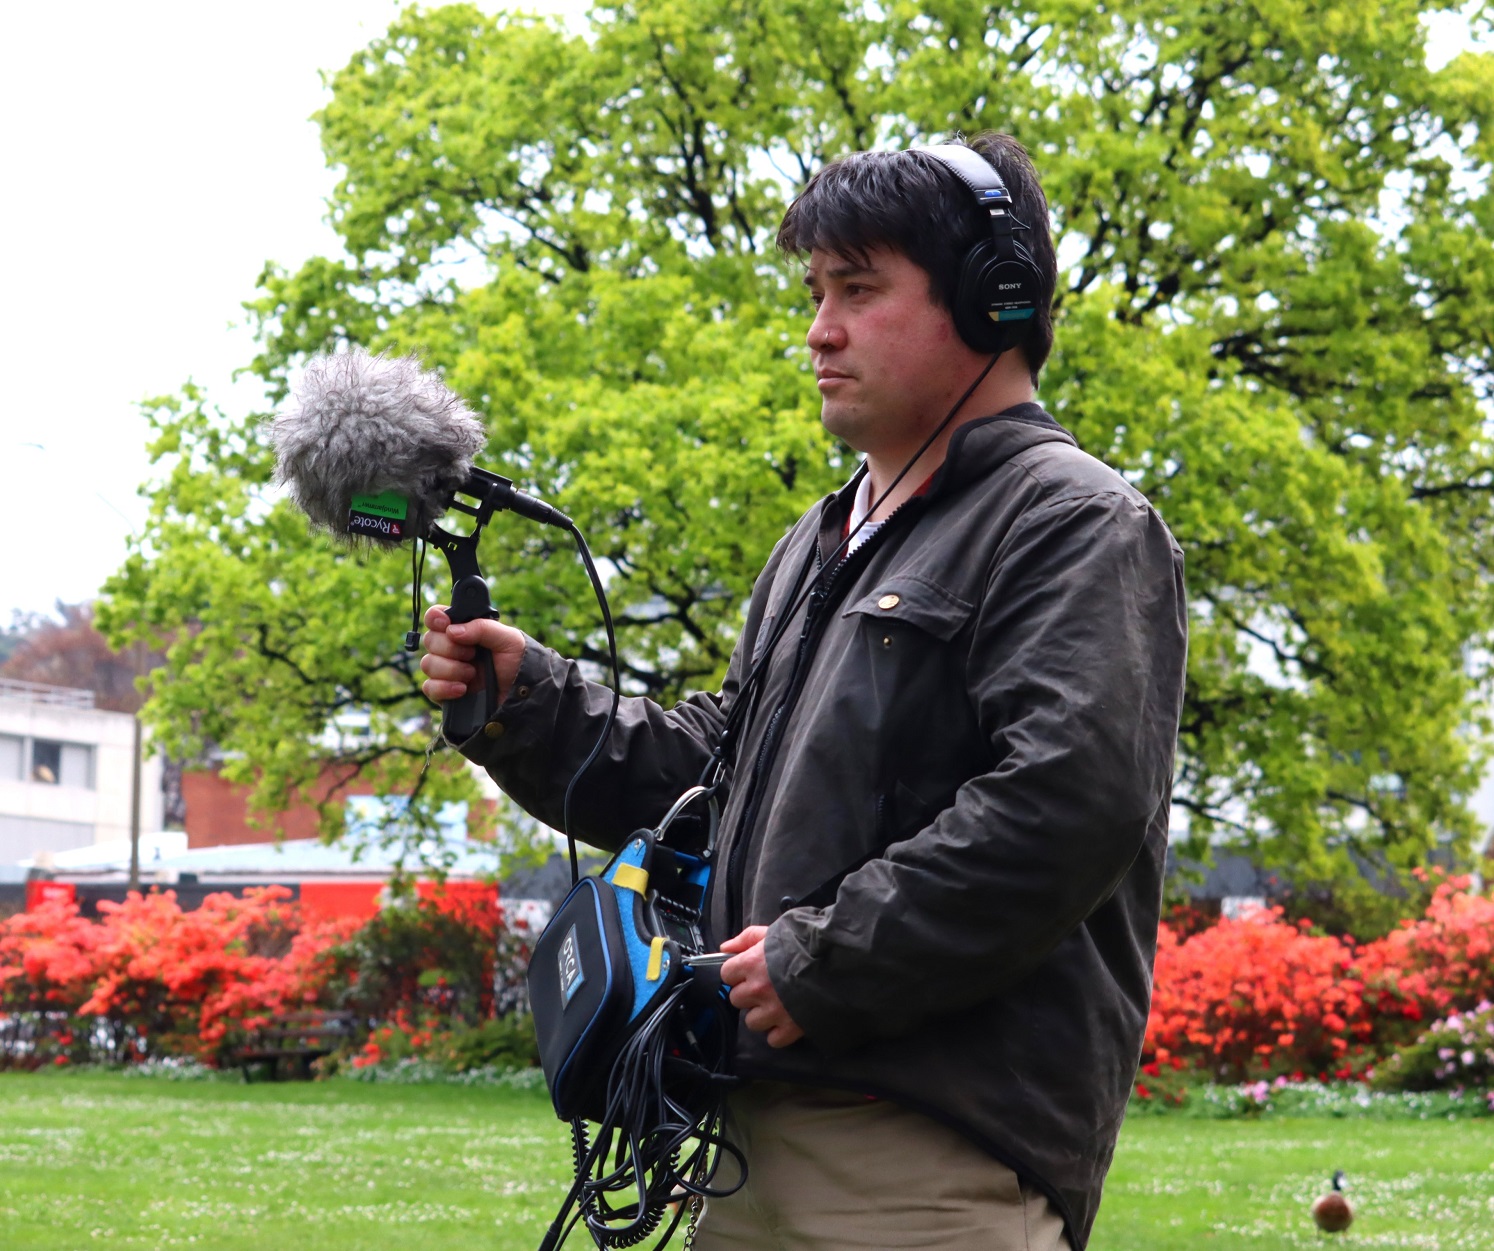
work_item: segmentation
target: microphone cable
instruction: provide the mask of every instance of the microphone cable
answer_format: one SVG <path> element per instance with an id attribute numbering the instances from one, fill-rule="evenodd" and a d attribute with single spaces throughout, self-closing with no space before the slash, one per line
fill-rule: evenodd
<path id="1" fill-rule="evenodd" d="M 606 594 L 588 545 L 579 527 L 567 517 L 567 528 L 575 541 L 581 561 L 589 578 L 601 611 L 607 640 L 612 683 L 611 702 L 601 730 L 589 754 L 573 775 L 565 791 L 562 808 L 562 821 L 567 842 L 572 887 L 580 881 L 577 847 L 571 823 L 572 800 L 579 782 L 603 751 L 613 729 L 620 703 L 620 667 L 614 622 Z"/>
<path id="2" fill-rule="evenodd" d="M 686 978 L 665 996 L 626 1041 L 609 1075 L 606 1108 L 594 1131 L 579 1117 L 570 1120 L 575 1178 L 541 1244 L 541 1251 L 556 1251 L 582 1221 L 597 1248 L 634 1248 L 660 1229 L 671 1202 L 676 1207 L 655 1247 L 662 1249 L 698 1201 L 730 1195 L 746 1181 L 744 1154 L 724 1136 L 725 1093 L 734 1080 L 726 1075 L 725 1041 L 729 1034 L 725 1002 L 713 995 L 702 1009 L 694 978 Z M 607 746 L 620 704 L 620 670 L 615 627 L 606 593 L 584 536 L 574 522 L 567 524 L 601 609 L 608 645 L 612 691 L 608 712 L 596 742 L 567 785 L 561 809 L 573 887 L 580 881 L 576 839 L 572 831 L 572 801 L 582 778 Z M 730 1187 L 713 1184 L 724 1152 L 736 1161 L 738 1177 Z"/>

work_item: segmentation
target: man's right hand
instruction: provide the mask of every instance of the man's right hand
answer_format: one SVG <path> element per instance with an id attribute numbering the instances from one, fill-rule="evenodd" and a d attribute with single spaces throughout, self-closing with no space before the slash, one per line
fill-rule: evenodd
<path id="1" fill-rule="evenodd" d="M 470 687 L 481 684 L 481 670 L 472 662 L 478 646 L 491 650 L 497 682 L 497 705 L 503 704 L 516 677 L 526 643 L 525 636 L 518 630 L 493 619 L 481 619 L 459 624 L 451 623 L 445 606 L 437 605 L 428 609 L 424 618 L 427 629 L 422 641 L 426 652 L 420 662 L 421 671 L 427 675 L 421 690 L 437 704 L 460 698 Z"/>

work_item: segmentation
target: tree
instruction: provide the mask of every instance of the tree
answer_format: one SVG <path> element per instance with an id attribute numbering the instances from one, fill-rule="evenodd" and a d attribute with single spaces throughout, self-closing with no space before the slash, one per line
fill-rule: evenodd
<path id="1" fill-rule="evenodd" d="M 1155 501 L 1188 553 L 1193 637 L 1176 801 L 1197 840 L 1229 838 L 1324 875 L 1352 849 L 1388 864 L 1417 863 L 1439 842 L 1465 846 L 1480 755 L 1494 457 L 1485 415 L 1494 306 L 1494 202 L 1487 193 L 1494 59 L 1471 51 L 1434 71 L 1426 65 L 1424 15 L 1450 6 L 1409 0 L 1130 0 L 1099 8 L 1054 0 L 997 5 L 966 0 L 640 0 L 595 6 L 586 38 L 533 18 L 486 16 L 467 4 L 407 12 L 332 79 L 333 99 L 320 117 L 328 161 L 343 174 L 331 207 L 347 255 L 264 272 L 252 308 L 263 349 L 252 365 L 275 403 L 305 356 L 349 343 L 422 352 L 489 418 L 490 462 L 571 512 L 610 566 L 630 688 L 667 700 L 720 679 L 752 578 L 787 522 L 848 473 L 849 457 L 820 430 L 807 381 L 798 265 L 770 245 L 783 205 L 818 166 L 845 151 L 995 127 L 1021 137 L 1043 173 L 1061 246 L 1058 348 L 1041 387 L 1048 408 Z M 109 588 L 112 628 L 175 638 L 149 713 L 176 751 L 213 739 L 234 749 L 271 803 L 314 769 L 312 744 L 342 709 L 369 710 L 370 733 L 338 751 L 393 788 L 419 772 L 429 731 L 410 662 L 395 649 L 410 585 L 396 559 L 337 553 L 272 496 L 262 416 L 228 418 L 190 388 L 154 408 L 162 476 L 148 533 Z M 505 614 L 543 641 L 599 661 L 598 621 L 579 570 L 548 534 L 505 520 L 484 551 Z M 461 771 L 431 772 L 433 799 L 456 795 Z"/>
<path id="2" fill-rule="evenodd" d="M 93 691 L 96 707 L 110 711 L 134 713 L 141 707 L 142 699 L 135 680 L 156 660 L 137 647 L 128 652 L 114 650 L 95 625 L 93 603 L 67 604 L 59 601 L 56 606 L 57 619 L 38 614 L 28 617 L 16 616 L 13 647 L 0 663 L 0 677 Z"/>

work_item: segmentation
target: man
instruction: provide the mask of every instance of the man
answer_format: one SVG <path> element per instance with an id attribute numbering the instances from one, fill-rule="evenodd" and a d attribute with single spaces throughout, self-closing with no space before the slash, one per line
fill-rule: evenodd
<path id="1" fill-rule="evenodd" d="M 778 545 L 758 582 L 721 695 L 692 697 L 671 710 L 629 699 L 578 800 L 575 833 L 606 848 L 659 818 L 670 800 L 699 776 L 738 697 L 755 701 L 738 735 L 708 909 L 711 931 L 734 956 L 721 970 L 740 1015 L 734 1070 L 752 1082 L 731 1100 L 732 1132 L 750 1161 L 746 1187 L 708 1206 L 697 1248 L 1083 1248 L 1132 1084 L 1148 1010 L 1186 642 L 1180 554 L 1160 518 L 1124 479 L 1086 455 L 1032 397 L 1052 341 L 1050 311 L 1056 271 L 1045 200 L 1025 151 L 1007 136 L 974 141 L 1011 193 L 1004 223 L 952 161 L 921 151 L 858 154 L 822 169 L 786 213 L 779 245 L 808 259 L 805 280 L 817 310 L 807 336 L 828 429 L 866 458 L 849 485 L 808 512 Z M 497 622 L 452 626 L 433 609 L 423 667 L 432 699 L 454 699 L 476 680 L 475 646 L 492 649 L 502 702 L 493 726 L 461 748 L 528 809 L 558 825 L 561 792 L 599 733 L 609 697 L 559 656 Z M 960 281 L 974 247 L 1024 259 L 1030 317 L 995 339 Z"/>

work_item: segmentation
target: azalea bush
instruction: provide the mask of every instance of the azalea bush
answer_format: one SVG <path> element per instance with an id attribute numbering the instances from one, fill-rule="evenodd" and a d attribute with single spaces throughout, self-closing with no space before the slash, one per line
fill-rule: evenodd
<path id="1" fill-rule="evenodd" d="M 96 1059 L 125 1063 L 174 1054 L 214 1061 L 246 1034 L 280 1013 L 317 1003 L 333 969 L 326 953 L 354 927 L 348 921 L 304 924 L 285 887 L 269 887 L 246 892 L 242 898 L 226 893 L 212 894 L 198 910 L 182 911 L 173 892 L 129 895 L 123 903 L 100 902 L 98 922 L 82 917 L 74 901 L 49 901 L 0 924 L 0 1062 L 31 1067 Z"/>
<path id="2" fill-rule="evenodd" d="M 1422 919 L 1405 921 L 1384 938 L 1361 948 L 1359 967 L 1374 998 L 1375 1009 L 1383 1015 L 1420 1022 L 1494 998 L 1494 898 L 1468 891 L 1468 878 L 1451 877 L 1438 883 Z"/>
<path id="3" fill-rule="evenodd" d="M 1373 1074 L 1378 1064 L 1399 1047 L 1413 1045 L 1428 1021 L 1494 999 L 1494 899 L 1469 892 L 1467 879 L 1449 878 L 1435 883 L 1425 915 L 1370 943 L 1314 932 L 1309 921 L 1288 922 L 1280 909 L 1268 909 L 1182 935 L 1165 923 L 1160 931 L 1153 1000 L 1137 1093 L 1140 1098 L 1180 1103 L 1189 1082 L 1253 1083 L 1274 1078 L 1360 1080 Z"/>
<path id="4" fill-rule="evenodd" d="M 101 904 L 99 921 L 83 918 L 74 902 L 50 901 L 0 922 L 0 1064 L 36 1066 L 96 1061 L 136 1063 L 174 1055 L 222 1065 L 249 1032 L 284 1012 L 312 1007 L 350 1011 L 362 1027 L 345 1051 L 322 1068 L 360 1071 L 409 1061 L 453 1072 L 534 1064 L 535 1053 L 523 982 L 533 935 L 507 921 L 492 891 L 426 888 L 394 903 L 368 922 L 308 923 L 284 888 L 212 895 L 198 910 L 184 913 L 171 892 L 130 896 L 124 904 Z M 1494 1080 L 1494 901 L 1454 877 L 1434 882 L 1424 914 L 1371 943 L 1316 932 L 1306 918 L 1290 922 L 1279 908 L 1232 920 L 1180 917 L 1160 929 L 1153 1002 L 1136 1090 L 1138 1100 L 1178 1106 L 1203 1082 L 1263 1089 L 1258 1083 L 1362 1081 L 1376 1075 L 1411 1089 L 1482 1088 Z"/>
<path id="5" fill-rule="evenodd" d="M 353 1057 L 332 1056 L 322 1071 L 338 1069 L 345 1059 L 355 1068 L 413 1059 L 428 1060 L 455 1073 L 496 1063 L 523 1067 L 538 1062 L 524 984 L 532 935 L 522 923 L 510 923 L 493 893 L 434 890 L 403 898 L 379 914 L 329 953 L 336 970 L 327 999 L 376 1024 Z"/>
<path id="6" fill-rule="evenodd" d="M 1158 1081 L 1166 1069 L 1196 1068 L 1215 1081 L 1236 1082 L 1285 1070 L 1348 1077 L 1374 1061 L 1369 1046 L 1376 1022 L 1354 970 L 1354 948 L 1342 939 L 1309 934 L 1306 923 L 1290 924 L 1275 913 L 1224 921 L 1182 940 L 1167 925 L 1161 928 L 1142 1077 Z"/>
<path id="7" fill-rule="evenodd" d="M 352 1055 L 334 1054 L 317 1063 L 323 1076 L 350 1070 L 354 1075 L 377 1068 L 382 1070 L 417 1063 L 433 1074 L 462 1074 L 538 1067 L 540 1062 L 533 1018 L 527 1011 L 514 1011 L 474 1024 L 447 1021 L 427 1011 L 417 1018 L 402 1006 L 385 1022 L 374 1028 Z"/>
<path id="8" fill-rule="evenodd" d="M 432 890 L 386 910 L 365 924 L 353 919 L 309 922 L 283 886 L 211 895 L 196 910 L 184 912 L 172 891 L 129 895 L 124 903 L 100 903 L 98 921 L 83 917 L 74 901 L 51 900 L 0 922 L 0 1066 L 35 1067 L 87 1062 L 142 1063 L 176 1055 L 215 1065 L 227 1063 L 248 1035 L 286 1012 L 309 1008 L 349 1009 L 364 1026 L 356 1041 L 371 1063 L 386 1055 L 423 1055 L 437 1040 L 454 1059 L 484 1045 L 461 1041 L 497 1014 L 522 1014 L 527 934 L 508 928 L 492 891 Z M 488 1051 L 504 1050 L 490 1039 Z"/>

